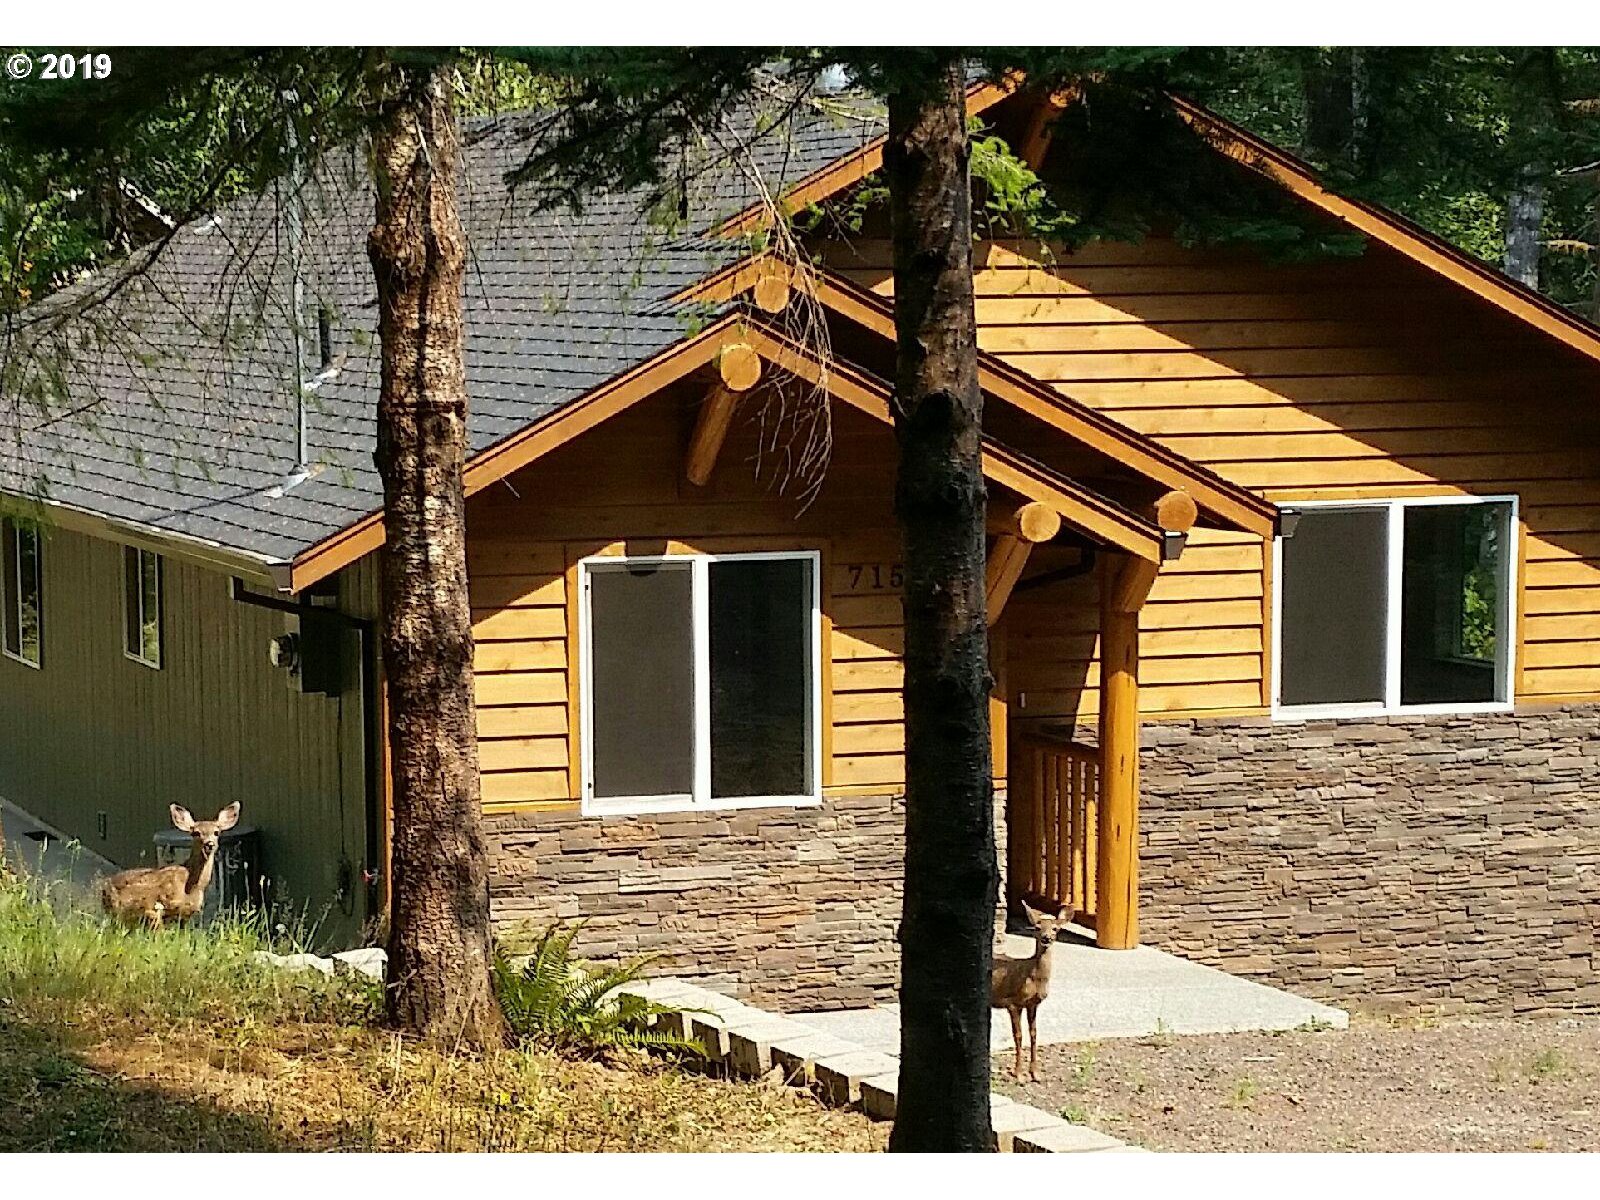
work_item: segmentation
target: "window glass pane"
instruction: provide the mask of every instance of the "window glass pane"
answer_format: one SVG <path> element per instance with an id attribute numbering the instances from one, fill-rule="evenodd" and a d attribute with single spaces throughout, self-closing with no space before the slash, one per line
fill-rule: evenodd
<path id="1" fill-rule="evenodd" d="M 133 547 L 124 547 L 125 650 L 130 654 L 139 655 L 141 644 L 141 625 L 140 614 L 141 596 L 140 551 Z"/>
<path id="2" fill-rule="evenodd" d="M 141 657 L 148 663 L 159 664 L 161 660 L 160 628 L 161 610 L 160 582 L 161 577 L 159 556 L 148 552 L 141 552 Z"/>
<path id="3" fill-rule="evenodd" d="M 1386 677 L 1387 508 L 1303 511 L 1294 535 L 1282 541 L 1280 702 L 1285 706 L 1348 703 L 1383 703 Z"/>
<path id="4" fill-rule="evenodd" d="M 0 575 L 0 597 L 3 601 L 3 610 L 0 614 L 0 626 L 3 626 L 4 647 L 7 652 L 16 655 L 21 654 L 18 581 L 17 527 L 8 519 L 0 523 Z"/>
<path id="5" fill-rule="evenodd" d="M 594 797 L 689 796 L 693 792 L 694 764 L 693 614 L 691 570 L 686 563 L 594 567 L 589 570 L 592 772 Z"/>
<path id="6" fill-rule="evenodd" d="M 18 592 L 17 615 L 20 655 L 30 663 L 39 664 L 41 655 L 41 586 L 42 578 L 39 535 L 36 527 L 18 528 L 16 539 Z"/>
<path id="7" fill-rule="evenodd" d="M 1401 695 L 1403 704 L 1474 703 L 1491 702 L 1499 698 L 1499 656 L 1503 651 L 1503 572 L 1509 529 L 1509 504 L 1455 504 L 1408 507 L 1405 513 L 1402 594 Z"/>
<path id="8" fill-rule="evenodd" d="M 813 791 L 811 742 L 814 675 L 811 659 L 812 646 L 813 564 L 808 558 L 713 561 L 709 566 L 709 621 L 711 673 L 711 793 L 721 798 L 809 795 Z"/>

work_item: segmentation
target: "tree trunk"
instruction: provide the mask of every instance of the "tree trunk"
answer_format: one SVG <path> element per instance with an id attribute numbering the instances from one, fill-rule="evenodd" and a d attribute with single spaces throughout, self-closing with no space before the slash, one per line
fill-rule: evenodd
<path id="1" fill-rule="evenodd" d="M 1322 168 L 1340 172 L 1351 169 L 1357 128 L 1357 89 L 1355 63 L 1350 48 L 1307 49 L 1302 81 L 1305 119 L 1301 155 Z"/>
<path id="2" fill-rule="evenodd" d="M 1542 249 L 1541 234 L 1547 196 L 1552 140 L 1563 126 L 1562 83 L 1556 52 L 1552 47 L 1534 47 L 1518 52 L 1512 71 L 1513 105 L 1508 115 L 1511 153 L 1520 152 L 1521 169 L 1507 199 L 1503 267 L 1505 274 L 1534 289 L 1539 287 Z"/>
<path id="3" fill-rule="evenodd" d="M 376 455 L 384 486 L 386 540 L 382 553 L 382 643 L 388 698 L 394 815 L 387 1013 L 393 1024 L 437 1042 L 486 1046 L 504 1042 L 506 1027 L 492 985 L 486 854 L 482 825 L 474 706 L 473 649 L 466 565 L 463 469 L 467 447 L 463 336 L 464 237 L 454 195 L 459 149 L 449 72 L 391 68 L 400 90 L 374 133 L 376 221 L 368 246 L 377 284 L 382 365 Z"/>
<path id="4" fill-rule="evenodd" d="M 895 504 L 904 539 L 905 706 L 907 799 L 901 990 L 902 1047 L 899 1097 L 891 1151 L 991 1151 L 989 979 L 999 878 L 994 834 L 984 582 L 985 490 L 981 467 L 981 397 L 977 381 L 969 170 L 963 81 L 959 63 L 945 59 L 931 64 L 923 89 L 891 94 L 884 160 L 892 215 L 897 362 L 896 434 L 900 451 Z"/>
<path id="5" fill-rule="evenodd" d="M 1508 199 L 1503 268 L 1508 276 L 1536 290 L 1540 281 L 1541 237 L 1546 191 L 1545 178 L 1547 173 L 1542 165 L 1532 164 L 1523 171 L 1522 179 Z"/>

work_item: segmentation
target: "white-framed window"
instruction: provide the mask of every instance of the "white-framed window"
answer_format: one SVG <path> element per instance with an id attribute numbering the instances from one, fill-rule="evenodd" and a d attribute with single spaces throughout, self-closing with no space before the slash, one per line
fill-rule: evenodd
<path id="1" fill-rule="evenodd" d="M 42 664 L 42 565 L 41 542 L 38 526 L 6 517 L 0 521 L 0 599 L 3 603 L 0 625 L 3 641 L 0 646 L 6 657 L 37 669 Z"/>
<path id="2" fill-rule="evenodd" d="M 154 669 L 161 670 L 163 645 L 162 626 L 162 558 L 155 552 L 132 546 L 124 546 L 124 585 L 123 590 L 124 624 L 124 652 L 126 657 Z"/>
<path id="3" fill-rule="evenodd" d="M 820 553 L 806 551 L 638 557 L 594 556 L 579 562 L 580 609 L 582 798 L 584 812 L 644 812 L 683 809 L 817 804 L 821 797 L 821 663 Z"/>
<path id="4" fill-rule="evenodd" d="M 1400 711 L 1459 712 L 1510 708 L 1513 702 L 1518 504 L 1516 496 L 1474 496 L 1285 504 L 1299 513 L 1293 535 L 1275 540 L 1272 683 L 1275 715 L 1287 718 L 1369 715 Z"/>

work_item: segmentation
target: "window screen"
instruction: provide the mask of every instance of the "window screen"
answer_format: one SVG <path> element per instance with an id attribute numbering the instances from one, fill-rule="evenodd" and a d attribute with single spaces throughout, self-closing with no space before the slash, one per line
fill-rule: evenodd
<path id="1" fill-rule="evenodd" d="M 591 635 L 592 793 L 598 798 L 692 796 L 695 758 L 693 579 L 688 563 L 606 565 L 592 568 L 588 577 Z"/>
<path id="2" fill-rule="evenodd" d="M 795 796 L 811 793 L 811 665 L 812 564 L 809 559 L 718 560 L 709 564 L 710 708 L 711 795 L 720 798 Z"/>
<path id="3" fill-rule="evenodd" d="M 1303 511 L 1293 536 L 1282 541 L 1280 701 L 1284 706 L 1384 702 L 1386 690 L 1387 559 L 1388 508 L 1380 506 L 1356 509 Z"/>

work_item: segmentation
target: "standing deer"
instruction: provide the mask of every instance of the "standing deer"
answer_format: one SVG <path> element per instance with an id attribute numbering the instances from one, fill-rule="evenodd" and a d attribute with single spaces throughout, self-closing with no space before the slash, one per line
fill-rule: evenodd
<path id="1" fill-rule="evenodd" d="M 1015 1053 L 1013 1076 L 1022 1081 L 1022 1014 L 1026 1012 L 1030 1035 L 1029 1076 L 1037 1081 L 1037 1008 L 1048 996 L 1052 951 L 1058 929 L 1068 920 L 1064 915 L 1046 916 L 1023 903 L 1023 908 L 1031 924 L 1035 940 L 1034 954 L 1026 960 L 997 955 L 992 966 L 991 987 L 991 1007 L 1005 1009 L 1010 1013 Z"/>
<path id="2" fill-rule="evenodd" d="M 191 835 L 194 843 L 186 865 L 130 869 L 111 876 L 104 881 L 100 895 L 105 912 L 131 925 L 145 923 L 153 930 L 159 930 L 167 918 L 181 922 L 197 917 L 204 907 L 206 892 L 214 872 L 220 834 L 234 827 L 239 819 L 240 805 L 237 801 L 222 809 L 212 821 L 196 822 L 188 810 L 176 804 L 169 806 L 173 826 Z"/>

